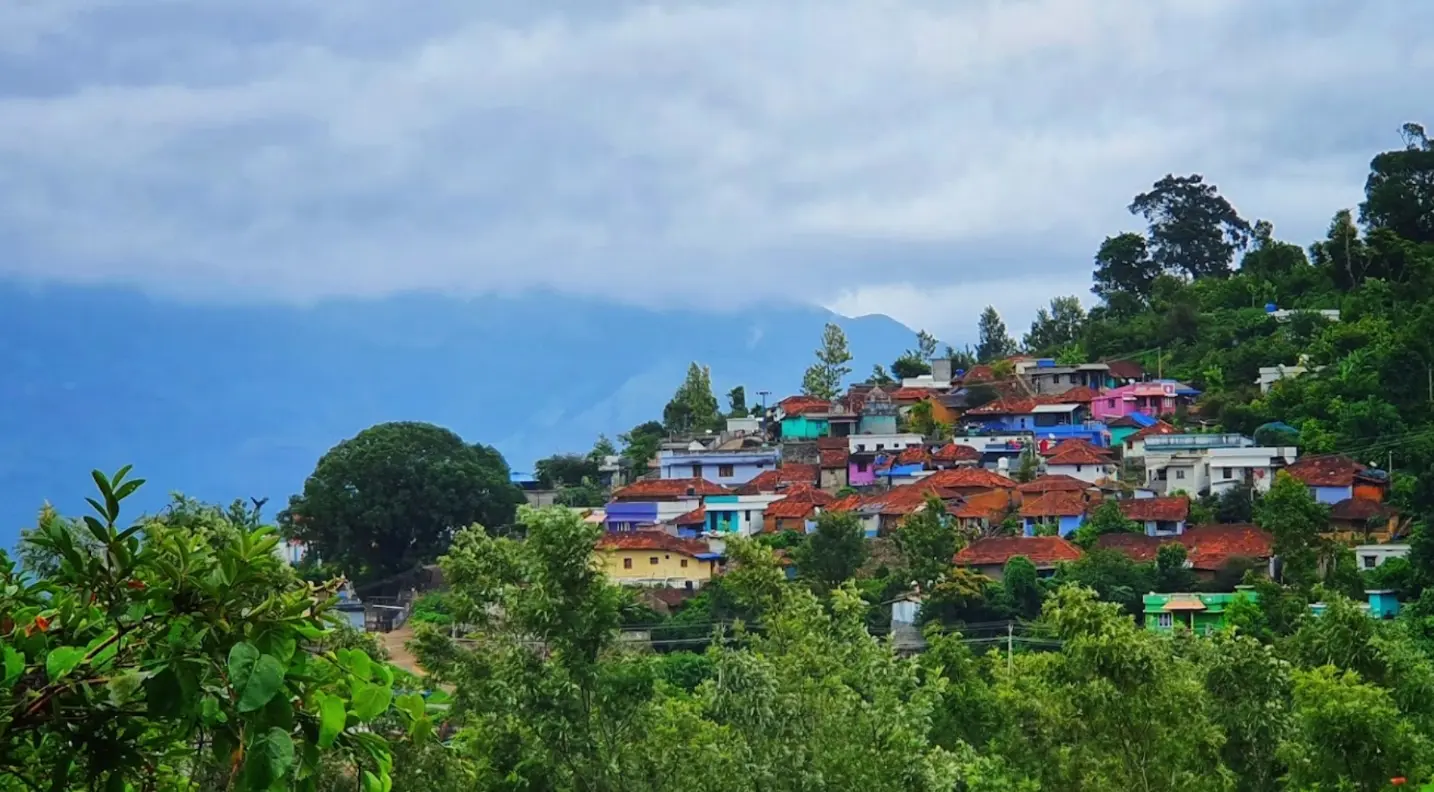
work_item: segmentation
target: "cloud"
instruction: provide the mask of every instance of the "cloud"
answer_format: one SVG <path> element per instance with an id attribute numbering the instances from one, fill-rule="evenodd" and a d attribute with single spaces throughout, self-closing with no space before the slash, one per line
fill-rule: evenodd
<path id="1" fill-rule="evenodd" d="M 1248 216 L 1272 219 L 1282 234 L 1304 243 L 1321 231 L 1334 210 L 1357 202 L 1369 156 L 1396 143 L 1399 123 L 1418 119 L 1434 63 L 1418 32 L 1434 27 L 1434 5 L 1343 0 L 1114 0 L 590 2 L 310 0 L 54 0 L 23 4 L 0 30 L 0 237 L 8 242 L 0 276 L 125 283 L 187 296 L 297 300 L 418 290 L 470 293 L 546 287 L 643 303 L 722 304 L 786 296 L 834 305 L 891 305 L 897 317 L 952 337 L 974 321 L 970 306 L 1010 303 L 1012 330 L 1057 290 L 1084 294 L 1091 254 L 1105 235 L 1138 226 L 1123 210 L 1131 196 L 1167 172 L 1203 171 Z"/>

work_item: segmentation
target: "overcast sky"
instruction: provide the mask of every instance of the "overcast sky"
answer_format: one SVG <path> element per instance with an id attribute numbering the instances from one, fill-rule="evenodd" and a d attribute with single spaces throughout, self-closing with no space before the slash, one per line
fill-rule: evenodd
<path id="1" fill-rule="evenodd" d="M 795 296 L 851 313 L 885 312 L 951 339 L 969 337 L 980 305 L 995 303 L 1018 331 L 1036 305 L 1060 293 L 1088 297 L 1090 258 L 1103 236 L 1139 226 L 1123 209 L 1133 195 L 1167 172 L 1204 172 L 1248 218 L 1272 219 L 1280 236 L 1306 244 L 1338 208 L 1357 204 L 1370 155 L 1398 144 L 1400 123 L 1432 118 L 1434 2 L 1426 0 L 909 0 L 754 0 L 633 3 L 613 0 L 8 0 L 0 27 L 0 276 L 128 283 L 185 296 L 298 300 L 425 289 L 456 293 L 548 287 L 652 304 L 696 304 Z"/>

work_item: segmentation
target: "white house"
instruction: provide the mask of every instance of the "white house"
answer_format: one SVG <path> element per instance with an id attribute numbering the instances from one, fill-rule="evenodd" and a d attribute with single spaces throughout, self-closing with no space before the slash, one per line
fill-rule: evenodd
<path id="1" fill-rule="evenodd" d="M 1255 446 L 1250 438 L 1230 434 L 1177 434 L 1145 437 L 1145 465 L 1147 486 L 1161 495 L 1181 491 L 1192 495 L 1217 494 L 1241 486 L 1249 486 L 1261 492 L 1268 491 L 1275 471 L 1297 460 L 1297 448 Z"/>
<path id="2" fill-rule="evenodd" d="M 1064 475 L 1090 483 L 1116 478 L 1118 474 L 1115 462 L 1092 448 L 1084 445 L 1073 445 L 1059 449 L 1045 461 L 1045 472 L 1050 475 Z"/>
<path id="3" fill-rule="evenodd" d="M 891 434 L 860 434 L 850 435 L 848 440 L 850 453 L 876 453 L 900 451 L 908 447 L 923 445 L 924 439 L 922 435 L 915 433 L 895 433 Z"/>
<path id="4" fill-rule="evenodd" d="M 1410 545 L 1406 543 L 1390 543 L 1388 544 L 1370 544 L 1358 545 L 1354 547 L 1354 554 L 1360 569 L 1369 570 L 1376 568 L 1392 558 L 1406 558 L 1410 551 Z"/>

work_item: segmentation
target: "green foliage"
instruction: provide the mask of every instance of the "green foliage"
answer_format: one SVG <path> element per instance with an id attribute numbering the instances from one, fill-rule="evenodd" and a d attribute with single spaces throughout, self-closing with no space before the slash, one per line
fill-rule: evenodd
<path id="1" fill-rule="evenodd" d="M 950 516 L 945 503 L 934 494 L 928 496 L 922 509 L 906 517 L 892 537 L 903 559 L 906 578 L 916 582 L 923 591 L 930 590 L 951 568 L 953 556 L 965 543 L 958 530 L 955 519 Z"/>
<path id="2" fill-rule="evenodd" d="M 1143 216 L 1147 220 L 1152 261 L 1167 272 L 1180 272 L 1191 278 L 1211 276 L 1222 277 L 1228 274 L 1235 252 L 1245 246 L 1250 239 L 1251 227 L 1217 191 L 1214 185 L 1206 184 L 1199 173 L 1184 177 L 1168 175 L 1155 183 L 1150 191 L 1136 196 L 1129 207 L 1131 213 Z"/>
<path id="3" fill-rule="evenodd" d="M 1038 571 L 1028 557 L 1018 555 L 1009 559 L 1003 568 L 1002 586 L 1007 599 L 1013 609 L 1015 615 L 1024 619 L 1034 619 L 1039 613 L 1044 593 L 1038 577 Z"/>
<path id="4" fill-rule="evenodd" d="M 1315 501 L 1304 484 L 1283 471 L 1277 474 L 1269 492 L 1263 498 L 1256 516 L 1256 523 L 1274 536 L 1274 552 L 1282 561 L 1281 579 L 1285 582 L 1300 587 L 1309 587 L 1317 580 L 1322 546 L 1321 532 L 1328 524 L 1328 509 Z"/>
<path id="5" fill-rule="evenodd" d="M 1186 592 L 1196 590 L 1196 579 L 1192 570 L 1186 568 L 1187 552 L 1185 546 L 1179 543 L 1172 542 L 1160 546 L 1157 551 L 1155 589 L 1159 592 Z"/>
<path id="6" fill-rule="evenodd" d="M 816 360 L 806 371 L 803 380 L 802 391 L 806 395 L 824 399 L 834 398 L 840 390 L 843 379 L 852 372 L 848 364 L 852 359 L 846 337 L 840 326 L 834 323 L 827 323 L 824 329 L 821 345 L 815 352 Z"/>
<path id="7" fill-rule="evenodd" d="M 693 361 L 690 365 L 685 379 L 663 411 L 663 423 L 666 431 L 673 434 L 706 432 L 719 430 L 725 425 L 712 389 L 710 369 Z"/>
<path id="8" fill-rule="evenodd" d="M 303 494 L 293 497 L 283 518 L 290 534 L 307 542 L 311 553 L 341 566 L 356 583 L 379 580 L 410 571 L 437 558 L 446 548 L 453 530 L 476 523 L 499 527 L 508 525 L 524 496 L 511 482 L 509 470 L 500 453 L 489 447 L 466 443 L 453 432 L 429 424 L 402 422 L 376 425 L 341 443 L 325 454 L 304 484 Z"/>
<path id="9" fill-rule="evenodd" d="M 599 476 L 599 460 L 592 454 L 584 456 L 573 454 L 560 454 L 538 460 L 534 465 L 534 472 L 542 487 L 546 489 L 553 489 L 578 486 Z"/>
<path id="10" fill-rule="evenodd" d="M 817 516 L 814 530 L 807 535 L 805 543 L 794 550 L 793 555 L 801 575 L 821 589 L 829 589 L 854 576 L 866 560 L 868 552 L 864 531 L 856 515 L 848 512 L 825 511 Z"/>
<path id="11" fill-rule="evenodd" d="M 871 374 L 868 379 L 871 384 L 885 388 L 896 384 L 896 380 L 892 376 L 884 367 L 879 364 L 875 364 Z"/>
<path id="12" fill-rule="evenodd" d="M 738 385 L 734 387 L 728 392 L 727 396 L 729 404 L 729 410 L 728 417 L 733 418 L 744 418 L 749 416 L 749 410 L 746 403 L 746 392 L 743 386 Z"/>
<path id="13" fill-rule="evenodd" d="M 1018 348 L 1016 342 L 1009 334 L 1002 318 L 993 306 L 987 306 L 980 316 L 978 327 L 978 343 L 975 353 L 980 362 L 991 362 L 1008 357 L 1016 353 Z"/>
<path id="14" fill-rule="evenodd" d="M 643 476 L 648 472 L 651 462 L 656 455 L 661 442 L 666 436 L 666 431 L 661 423 L 649 421 L 635 427 L 628 432 L 619 435 L 619 439 L 624 445 L 621 457 L 631 476 L 635 478 Z"/>
<path id="15" fill-rule="evenodd" d="M 1101 535 L 1119 533 L 1143 533 L 1144 529 L 1140 524 L 1125 517 L 1119 506 L 1119 502 L 1113 499 L 1104 500 L 1091 512 L 1086 520 L 1072 535 L 1072 541 L 1081 547 L 1094 548 L 1096 539 Z"/>
<path id="16" fill-rule="evenodd" d="M 1036 354 L 1057 354 L 1078 343 L 1086 317 L 1085 311 L 1077 296 L 1052 298 L 1049 308 L 1039 308 L 1030 329 L 1023 340 L 1023 346 L 1028 352 Z M 1086 362 L 1083 358 L 1072 362 L 1081 363 Z"/>
<path id="17" fill-rule="evenodd" d="M 929 363 L 921 357 L 916 350 L 908 350 L 891 363 L 890 369 L 891 373 L 890 377 L 896 381 L 930 374 L 932 369 Z"/>

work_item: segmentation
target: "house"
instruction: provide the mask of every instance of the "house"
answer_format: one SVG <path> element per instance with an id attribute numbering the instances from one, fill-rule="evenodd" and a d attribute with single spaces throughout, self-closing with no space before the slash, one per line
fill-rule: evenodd
<path id="1" fill-rule="evenodd" d="M 784 497 L 767 505 L 764 514 L 764 531 L 770 533 L 792 530 L 801 533 L 807 533 L 808 523 L 815 519 L 822 509 L 835 501 L 835 497 L 808 484 L 796 484 L 787 489 Z"/>
<path id="2" fill-rule="evenodd" d="M 1305 363 L 1305 356 L 1301 356 L 1301 362 L 1297 365 L 1279 365 L 1268 367 L 1260 367 L 1255 383 L 1259 388 L 1262 394 L 1269 392 L 1275 383 L 1283 380 L 1296 378 L 1305 374 L 1311 370 Z M 1316 371 L 1323 369 L 1322 365 L 1315 368 Z"/>
<path id="3" fill-rule="evenodd" d="M 621 585 L 699 589 L 717 575 L 721 555 L 711 551 L 705 542 L 680 538 L 661 531 L 638 531 L 624 534 L 606 534 L 598 542 L 594 550 L 594 556 L 603 572 L 611 579 Z"/>
<path id="4" fill-rule="evenodd" d="M 1168 434 L 1144 438 L 1146 485 L 1158 493 L 1165 494 L 1181 491 L 1192 494 L 1218 494 L 1242 486 L 1263 492 L 1268 491 L 1275 472 L 1294 462 L 1297 456 L 1296 447 L 1271 447 L 1255 446 L 1253 440 L 1238 434 Z"/>
<path id="5" fill-rule="evenodd" d="M 996 581 L 1001 581 L 1006 563 L 1013 557 L 1022 556 L 1030 560 L 1041 577 L 1049 577 L 1053 575 L 1058 565 L 1078 560 L 1082 554 L 1079 549 L 1063 538 L 1054 536 L 1035 537 L 989 537 L 976 540 L 958 552 L 952 560 L 955 565 L 973 569 Z"/>
<path id="6" fill-rule="evenodd" d="M 1059 427 L 1073 427 L 1086 428 L 1090 408 L 1079 402 L 1064 402 L 1054 395 L 1035 398 L 1002 398 L 967 411 L 963 419 L 968 426 L 985 431 L 1032 432 L 1044 434 Z M 1082 435 L 1068 430 L 1061 433 L 1061 438 Z M 1103 425 L 1100 429 L 1100 437 L 1104 434 Z"/>
<path id="7" fill-rule="evenodd" d="M 1188 497 L 1156 497 L 1125 500 L 1119 502 L 1120 510 L 1125 517 L 1142 525 L 1146 535 L 1155 537 L 1180 535 L 1184 533 L 1190 509 L 1190 501 Z"/>
<path id="8" fill-rule="evenodd" d="M 1279 322 L 1287 322 L 1296 315 L 1305 314 L 1317 315 L 1327 321 L 1336 322 L 1340 321 L 1341 313 L 1339 309 L 1280 309 L 1273 303 L 1266 305 L 1266 314 Z"/>
<path id="9" fill-rule="evenodd" d="M 1400 527 L 1399 511 L 1388 504 L 1362 498 L 1347 498 L 1336 503 L 1330 507 L 1330 524 L 1325 536 L 1340 542 L 1388 542 L 1394 538 Z"/>
<path id="10" fill-rule="evenodd" d="M 818 466 L 814 465 L 789 463 L 777 468 L 763 472 L 736 489 L 737 494 L 746 495 L 768 494 L 777 493 L 790 486 L 800 484 L 815 484 L 819 477 Z"/>
<path id="11" fill-rule="evenodd" d="M 844 444 L 842 448 L 824 448 L 819 451 L 820 463 L 820 476 L 819 485 L 821 489 L 832 492 L 849 486 L 849 453 Z"/>
<path id="12" fill-rule="evenodd" d="M 630 532 L 672 521 L 679 516 L 690 512 L 700 506 L 703 498 L 712 495 L 729 495 L 732 490 L 704 479 L 643 479 L 616 490 L 612 496 L 612 500 L 605 508 L 604 519 L 605 529 L 611 532 Z"/>
<path id="13" fill-rule="evenodd" d="M 922 485 L 940 490 L 946 497 L 967 496 L 993 490 L 1015 490 L 1016 482 L 1002 475 L 978 467 L 956 467 L 935 472 L 921 481 Z"/>
<path id="14" fill-rule="evenodd" d="M 777 404 L 776 416 L 780 424 L 780 435 L 783 440 L 810 440 L 829 435 L 828 414 L 831 408 L 830 401 L 804 396 L 790 396 Z"/>
<path id="15" fill-rule="evenodd" d="M 1051 491 L 1024 501 L 1017 514 L 1022 518 L 1024 533 L 1027 537 L 1053 534 L 1065 537 L 1075 531 L 1084 521 L 1089 504 L 1080 494 L 1061 491 Z"/>
<path id="16" fill-rule="evenodd" d="M 1105 422 L 1111 441 L 1111 448 L 1124 449 L 1127 438 L 1155 422 L 1155 419 L 1136 413 L 1130 415 L 1114 418 Z"/>
<path id="17" fill-rule="evenodd" d="M 924 483 L 905 485 L 862 498 L 852 509 L 848 503 L 836 502 L 826 507 L 831 510 L 855 511 L 861 521 L 867 538 L 889 535 L 908 517 L 923 510 L 929 496 L 935 495 L 947 503 L 948 514 L 953 506 L 947 501 L 956 498 Z"/>
<path id="18" fill-rule="evenodd" d="M 849 437 L 848 456 L 848 484 L 855 487 L 868 486 L 876 484 L 879 467 L 889 466 L 891 460 L 900 452 L 912 446 L 920 446 L 925 439 L 920 435 L 915 433 L 894 433 L 890 434 L 860 434 Z"/>
<path id="19" fill-rule="evenodd" d="M 1092 419 L 1102 421 L 1136 413 L 1157 417 L 1175 413 L 1180 409 L 1190 407 L 1201 392 L 1183 383 L 1172 380 L 1158 380 L 1150 382 L 1137 382 L 1103 391 L 1091 406 Z"/>
<path id="20" fill-rule="evenodd" d="M 1127 360 L 1106 361 L 1110 375 L 1116 387 L 1144 380 L 1146 375 L 1143 368 L 1138 362 Z"/>
<path id="21" fill-rule="evenodd" d="M 1393 558 L 1407 558 L 1411 548 L 1408 543 L 1381 543 L 1379 544 L 1366 544 L 1356 545 L 1353 549 L 1358 567 L 1364 571 L 1373 570 Z"/>
<path id="22" fill-rule="evenodd" d="M 896 434 L 898 430 L 897 422 L 898 406 L 886 392 L 879 387 L 874 387 L 863 397 L 857 434 L 870 435 L 887 435 Z"/>
<path id="23" fill-rule="evenodd" d="M 1091 494 L 1096 491 L 1091 483 L 1068 475 L 1054 474 L 1047 474 L 1016 486 L 1016 491 L 1021 493 L 1023 497 L 1037 497 L 1046 493 L 1056 491 L 1074 493 L 1079 495 L 1088 500 Z"/>
<path id="24" fill-rule="evenodd" d="M 944 390 L 951 387 L 953 377 L 952 360 L 944 358 L 938 358 L 930 361 L 931 373 L 910 378 L 902 378 L 901 388 L 915 388 L 929 390 Z"/>
<path id="25" fill-rule="evenodd" d="M 1012 509 L 1012 490 L 996 489 L 963 497 L 956 505 L 949 510 L 962 529 L 981 535 L 987 535 L 1000 526 Z"/>
<path id="26" fill-rule="evenodd" d="M 775 448 L 764 448 L 736 450 L 709 450 L 694 442 L 695 447 L 684 450 L 665 449 L 658 452 L 658 463 L 661 479 L 678 479 L 701 478 L 720 484 L 730 486 L 745 484 L 764 472 L 774 470 L 780 462 L 780 451 Z"/>
<path id="27" fill-rule="evenodd" d="M 950 443 L 934 449 L 926 446 L 910 446 L 898 453 L 891 462 L 893 467 L 914 465 L 923 470 L 938 470 L 961 466 L 974 466 L 980 461 L 981 453 L 966 445 L 954 443 Z"/>
<path id="28" fill-rule="evenodd" d="M 1082 445 L 1068 445 L 1063 449 L 1059 449 L 1044 461 L 1045 472 L 1050 475 L 1065 476 L 1092 483 L 1116 477 L 1117 468 L 1114 462 L 1107 456 L 1090 447 Z"/>
<path id="29" fill-rule="evenodd" d="M 1168 423 L 1157 419 L 1151 419 L 1138 413 L 1124 418 L 1139 422 L 1142 418 L 1150 422 L 1134 432 L 1126 433 L 1121 445 L 1123 459 L 1142 459 L 1145 454 L 1145 442 L 1148 437 L 1181 434 L 1180 430 Z"/>
<path id="30" fill-rule="evenodd" d="M 1340 455 L 1323 455 L 1307 457 L 1287 466 L 1285 471 L 1308 487 L 1316 502 L 1331 505 L 1350 498 L 1382 502 L 1389 483 L 1386 471 L 1368 467 L 1346 456 Z"/>
<path id="31" fill-rule="evenodd" d="M 517 471 L 510 473 L 510 481 L 521 489 L 528 505 L 537 508 L 556 505 L 557 490 L 549 487 L 543 487 L 537 477 L 530 473 Z"/>
<path id="32" fill-rule="evenodd" d="M 1237 601 L 1244 601 L 1252 604 L 1258 600 L 1252 587 L 1241 586 L 1233 593 L 1172 593 L 1166 594 L 1148 593 L 1143 598 L 1146 630 L 1169 632 L 1179 625 L 1199 634 L 1206 634 L 1217 631 L 1229 626 L 1230 607 Z"/>
<path id="33" fill-rule="evenodd" d="M 1243 560 L 1268 566 L 1273 556 L 1273 536 L 1252 524 L 1192 525 L 1176 536 L 1152 536 L 1144 533 L 1106 534 L 1097 538 L 1096 547 L 1115 550 L 1138 562 L 1154 562 L 1161 544 L 1176 543 L 1183 545 L 1187 553 L 1187 566 L 1203 579 L 1210 579 L 1233 562 Z"/>
<path id="34" fill-rule="evenodd" d="M 1050 358 L 1042 358 L 1016 364 L 1016 373 L 1028 383 L 1032 392 L 1043 395 L 1059 394 L 1078 386 L 1098 391 L 1115 385 L 1109 366 L 1103 363 L 1089 363 L 1074 365 L 1060 365 Z"/>
<path id="35" fill-rule="evenodd" d="M 733 495 L 708 496 L 702 501 L 705 514 L 704 532 L 709 534 L 751 536 L 762 531 L 765 525 L 765 511 L 771 503 L 781 500 L 784 496 L 779 494 Z"/>

